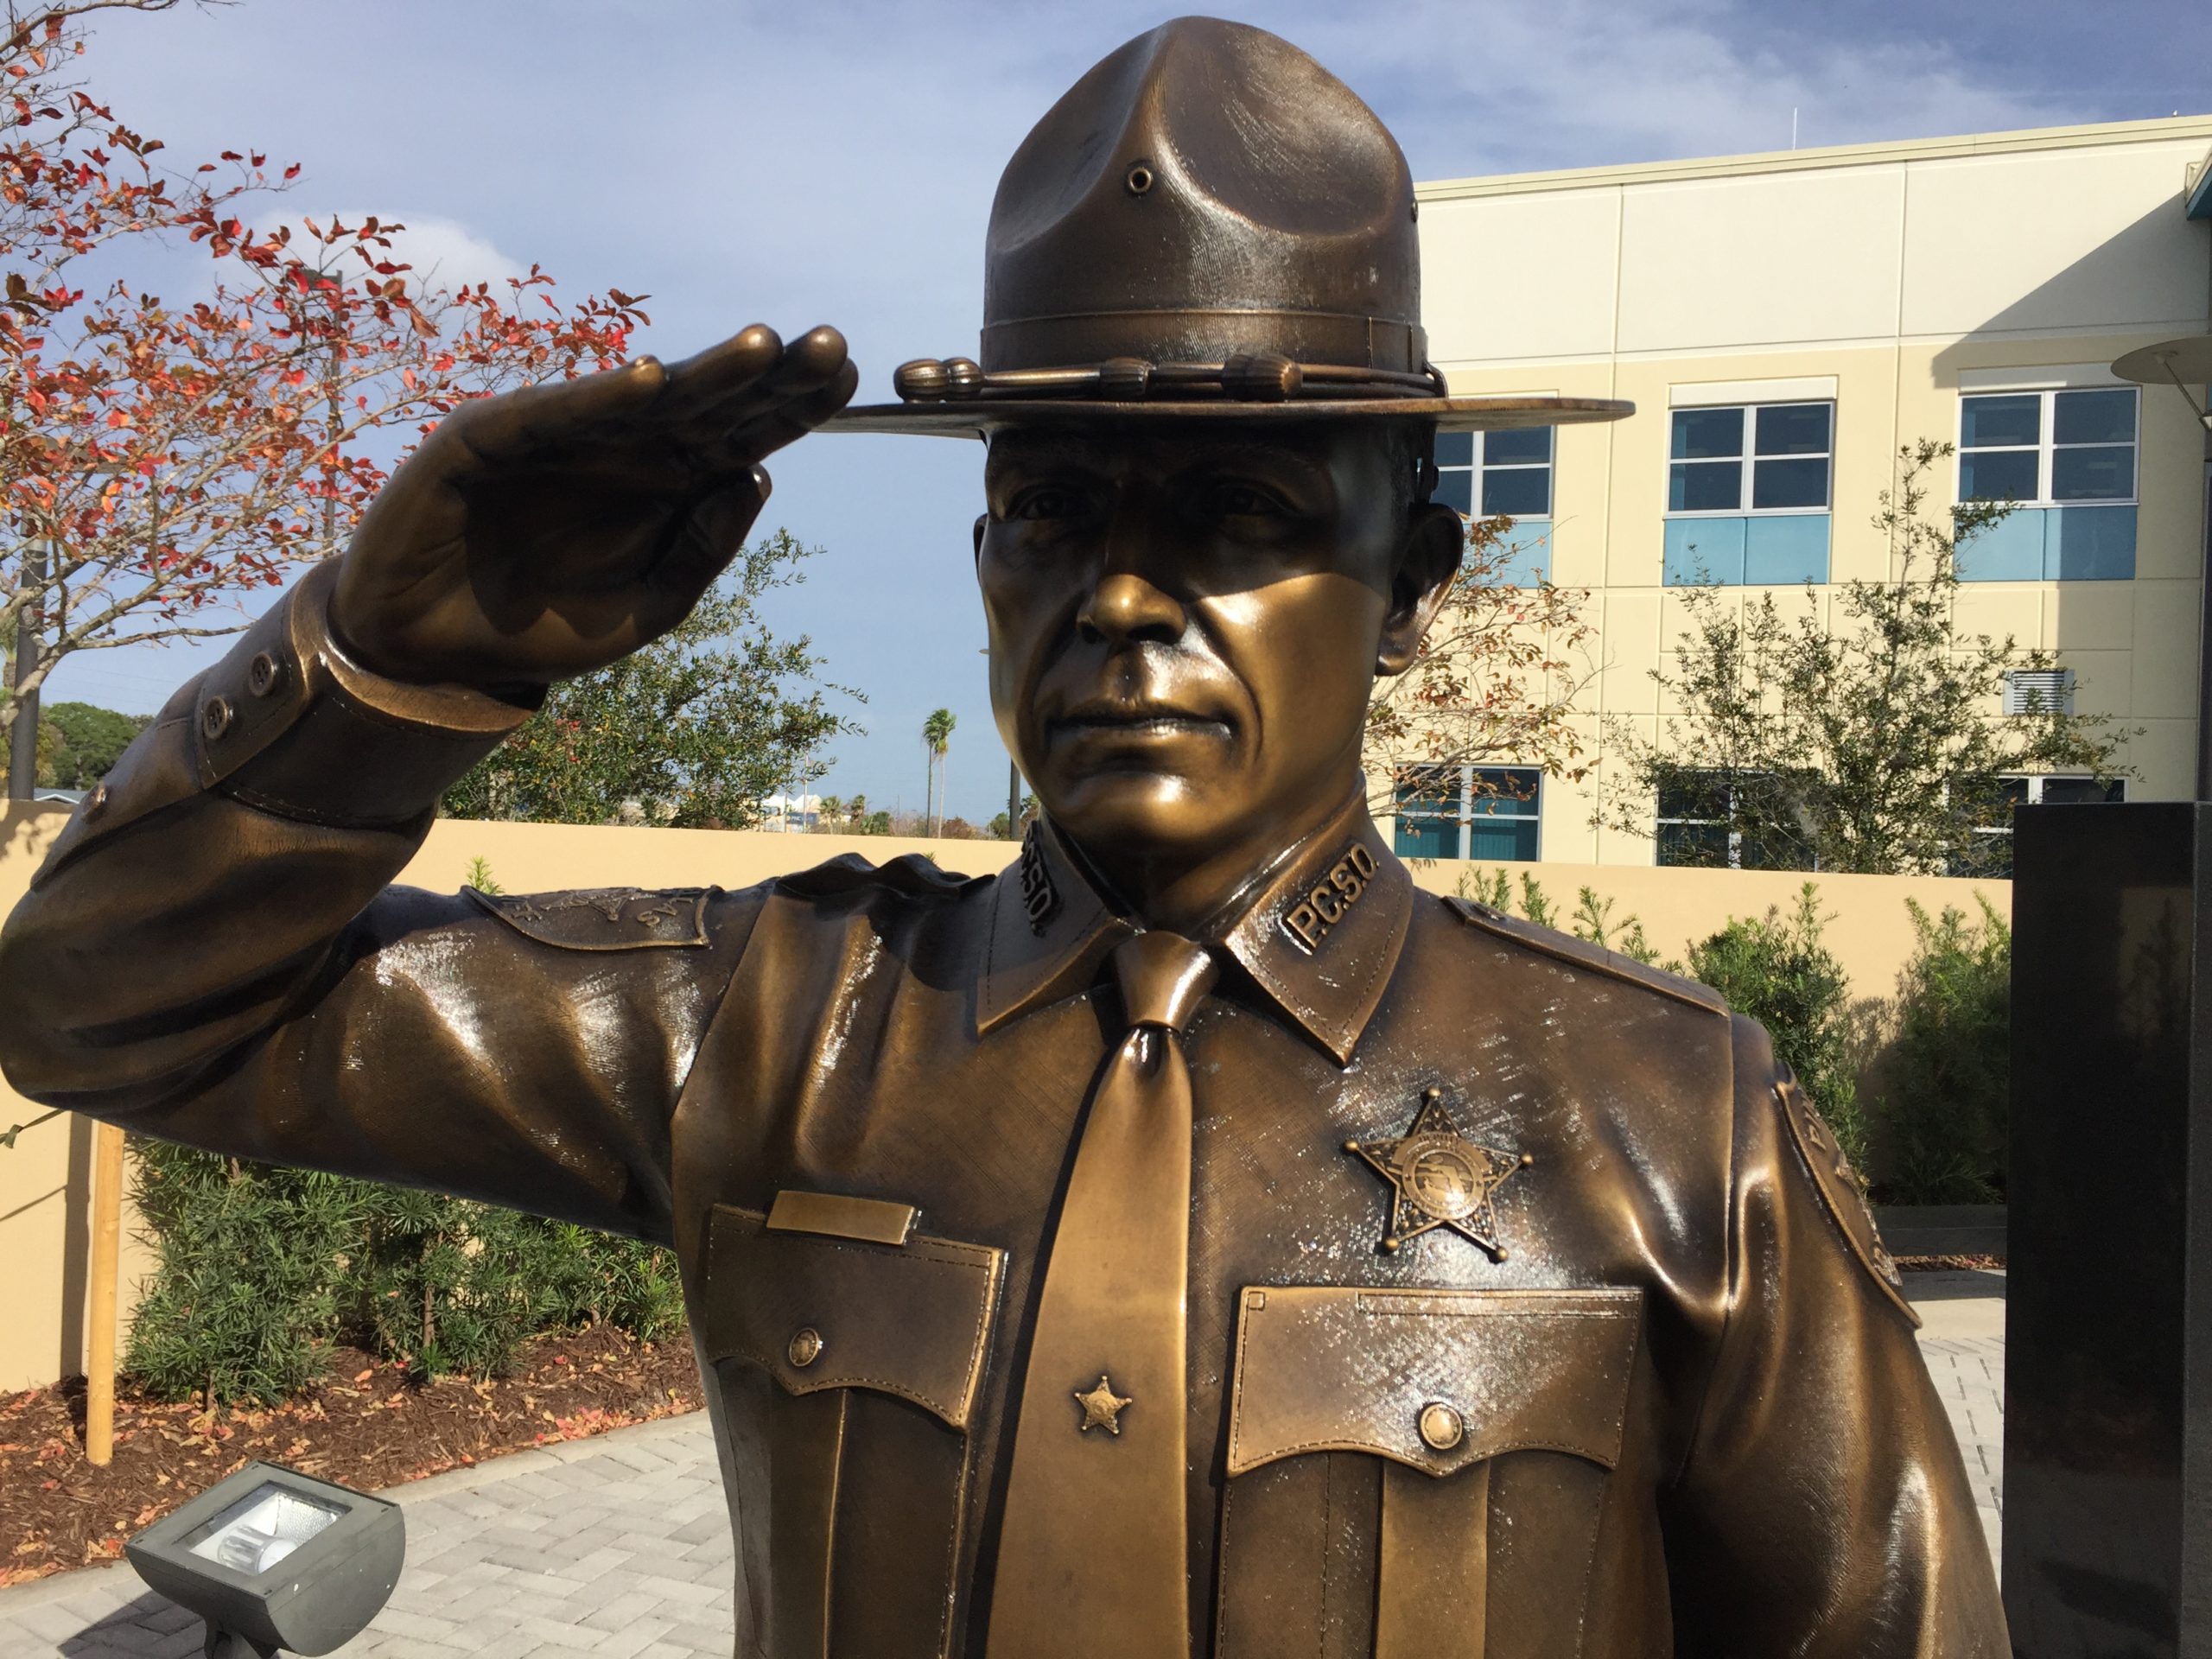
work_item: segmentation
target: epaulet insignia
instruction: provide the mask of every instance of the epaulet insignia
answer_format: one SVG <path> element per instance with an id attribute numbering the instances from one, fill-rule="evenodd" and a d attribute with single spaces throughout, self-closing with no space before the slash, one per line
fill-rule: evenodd
<path id="1" fill-rule="evenodd" d="M 857 854 L 849 852 L 804 870 L 774 878 L 772 885 L 780 892 L 809 898 L 834 899 L 874 887 L 915 896 L 937 896 L 957 892 L 976 879 L 947 873 L 925 856 L 908 854 L 876 866 Z"/>
<path id="2" fill-rule="evenodd" d="M 467 894 L 493 915 L 537 943 L 569 950 L 602 951 L 657 947 L 696 947 L 709 944 L 705 916 L 709 900 L 716 888 L 693 888 L 653 891 L 628 887 L 591 889 L 526 895 L 492 894 L 467 887 Z"/>
<path id="3" fill-rule="evenodd" d="M 1575 968 L 1604 975 L 1722 1016 L 1730 1013 L 1729 1004 L 1718 992 L 1697 982 L 1637 961 L 1579 938 L 1509 916 L 1484 905 L 1454 896 L 1445 900 L 1465 922 Z"/>
<path id="4" fill-rule="evenodd" d="M 1799 1154 L 1802 1158 L 1825 1206 L 1856 1259 L 1888 1299 L 1916 1328 L 1923 1321 L 1904 1294 L 1902 1274 L 1883 1243 L 1859 1179 L 1830 1128 L 1793 1077 L 1776 1082 L 1773 1091 Z"/>

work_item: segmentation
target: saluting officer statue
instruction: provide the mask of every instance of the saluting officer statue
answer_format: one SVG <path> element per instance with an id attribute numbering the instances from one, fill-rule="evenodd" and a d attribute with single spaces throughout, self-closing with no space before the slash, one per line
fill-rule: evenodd
<path id="1" fill-rule="evenodd" d="M 993 206 L 980 358 L 907 365 L 898 405 L 842 412 L 856 378 L 832 329 L 785 344 L 758 326 L 672 367 L 652 360 L 463 408 L 392 479 L 341 561 L 317 569 L 167 709 L 66 830 L 0 943 L 7 1074 L 32 1096 L 226 1153 L 423 1185 L 673 1244 L 679 1255 L 738 1539 L 737 1651 L 782 1659 L 1370 1656 L 1401 1659 L 1998 1657 L 2008 1651 L 1987 1548 L 1895 1278 L 1830 1139 L 1758 1030 L 1705 988 L 1473 906 L 1420 895 L 1369 819 L 1357 768 L 1371 677 L 1407 669 L 1461 557 L 1461 521 L 1427 498 L 1434 431 L 1617 417 L 1620 404 L 1450 397 L 1425 356 L 1408 168 L 1373 113 L 1304 54 L 1257 29 L 1185 18 L 1132 41 L 1084 75 L 1021 144 Z M 738 548 L 767 493 L 763 456 L 822 425 L 986 438 L 976 553 L 1000 729 L 1045 808 L 1017 867 L 995 880 L 845 859 L 749 890 L 444 897 L 386 885 L 421 842 L 442 791 L 524 720 L 550 682 L 603 666 L 676 624 Z"/>

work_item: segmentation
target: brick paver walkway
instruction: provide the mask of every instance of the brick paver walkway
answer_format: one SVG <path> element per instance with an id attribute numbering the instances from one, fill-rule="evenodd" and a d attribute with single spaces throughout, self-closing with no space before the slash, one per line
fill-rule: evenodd
<path id="1" fill-rule="evenodd" d="M 702 1412 L 502 1459 L 399 1488 L 387 1494 L 405 1506 L 408 1564 L 391 1600 L 370 1629 L 337 1653 L 410 1659 L 559 1659 L 584 1653 L 610 1659 L 728 1659 L 732 1645 L 732 1549 L 708 1418 Z M 147 1591 L 129 1567 L 118 1563 L 0 1591 L 0 1654 L 10 1659 L 189 1659 L 201 1651 L 200 1622 Z M 1952 1416 L 1995 1548 L 2001 1498 L 2002 1281 L 1993 1274 L 1916 1275 L 1912 1284 L 1924 1319 L 1922 1348 Z"/>

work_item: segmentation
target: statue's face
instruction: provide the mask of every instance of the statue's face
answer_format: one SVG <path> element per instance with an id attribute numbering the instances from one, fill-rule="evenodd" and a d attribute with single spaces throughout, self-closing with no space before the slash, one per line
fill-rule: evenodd
<path id="1" fill-rule="evenodd" d="M 977 570 L 989 628 L 992 696 L 1000 730 L 1048 813 L 1090 851 L 1118 859 L 1196 861 L 1274 842 L 1339 805 L 1357 769 L 1373 677 L 1405 668 L 1459 556 L 1459 521 L 1444 507 L 1407 508 L 1385 435 L 1368 426 L 1216 430 L 1179 422 L 1173 429 L 1013 432 L 993 441 L 987 467 L 988 514 L 977 523 Z"/>

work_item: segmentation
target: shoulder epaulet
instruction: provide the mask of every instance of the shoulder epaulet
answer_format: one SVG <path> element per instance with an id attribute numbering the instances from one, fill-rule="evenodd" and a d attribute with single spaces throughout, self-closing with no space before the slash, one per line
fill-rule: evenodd
<path id="1" fill-rule="evenodd" d="M 1772 1085 L 1772 1095 L 1827 1212 L 1858 1262 L 1888 1300 L 1916 1328 L 1923 1321 L 1904 1293 L 1900 1269 L 1882 1241 L 1862 1183 L 1830 1127 L 1794 1078 L 1786 1073 Z"/>
<path id="2" fill-rule="evenodd" d="M 1719 1015 L 1730 1014 L 1729 1003 L 1717 992 L 1696 982 L 1638 962 L 1584 939 L 1506 915 L 1486 906 L 1456 897 L 1445 900 L 1466 923 L 1579 969 L 1601 974 Z"/>
<path id="3" fill-rule="evenodd" d="M 834 899 L 874 887 L 910 896 L 935 897 L 957 893 L 978 879 L 948 873 L 921 855 L 904 855 L 877 866 L 857 854 L 847 853 L 804 870 L 773 878 L 772 885 L 780 892 L 807 898 Z"/>
<path id="4" fill-rule="evenodd" d="M 626 887 L 523 895 L 487 893 L 471 886 L 463 891 L 489 913 L 537 943 L 568 950 L 602 951 L 648 948 L 702 947 L 711 943 L 707 926 L 707 906 L 718 888 L 688 888 L 653 891 Z"/>

